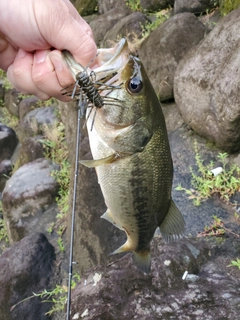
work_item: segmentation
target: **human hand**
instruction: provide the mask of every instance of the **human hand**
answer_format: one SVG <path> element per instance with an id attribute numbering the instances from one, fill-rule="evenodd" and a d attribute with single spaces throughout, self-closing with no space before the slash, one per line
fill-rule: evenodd
<path id="1" fill-rule="evenodd" d="M 24 0 L 20 2 L 18 0 L 4 1 L 0 0 L 0 68 L 7 71 L 7 75 L 11 83 L 21 92 L 27 94 L 32 94 L 43 100 L 48 100 L 51 96 L 63 101 L 68 101 L 70 97 L 62 96 L 61 90 L 74 82 L 67 66 L 62 57 L 61 51 L 65 49 L 71 52 L 77 62 L 85 66 L 96 56 L 97 50 L 90 27 L 81 17 L 69 0 Z"/>

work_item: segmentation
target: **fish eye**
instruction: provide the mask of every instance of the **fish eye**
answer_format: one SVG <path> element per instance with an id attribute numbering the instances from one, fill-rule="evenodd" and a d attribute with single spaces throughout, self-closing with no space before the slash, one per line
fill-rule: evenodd
<path id="1" fill-rule="evenodd" d="M 131 79 L 130 80 L 128 83 L 128 91 L 131 93 L 137 93 L 141 92 L 143 85 L 142 80 L 140 78 L 136 77 L 135 77 Z"/>

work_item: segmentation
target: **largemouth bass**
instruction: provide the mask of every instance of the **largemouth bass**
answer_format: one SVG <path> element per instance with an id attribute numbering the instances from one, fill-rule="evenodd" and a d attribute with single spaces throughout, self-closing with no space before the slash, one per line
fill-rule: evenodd
<path id="1" fill-rule="evenodd" d="M 135 265 L 144 272 L 149 273 L 151 265 L 150 248 L 150 243 L 158 226 L 163 237 L 168 242 L 173 241 L 183 236 L 185 227 L 185 223 L 182 215 L 172 200 L 171 194 L 173 175 L 173 167 L 165 121 L 159 101 L 140 60 L 129 52 L 126 40 L 122 39 L 113 49 L 100 49 L 97 58 L 100 67 L 94 69 L 94 80 L 103 99 L 103 105 L 95 110 L 88 109 L 86 117 L 91 151 L 94 159 L 80 162 L 87 166 L 96 168 L 99 183 L 108 209 L 101 217 L 104 218 L 126 233 L 127 239 L 125 243 L 112 253 L 132 252 Z M 81 72 L 86 72 L 90 76 L 91 69 L 83 67 L 76 63 L 68 52 L 64 52 L 64 57 L 76 80 Z"/>

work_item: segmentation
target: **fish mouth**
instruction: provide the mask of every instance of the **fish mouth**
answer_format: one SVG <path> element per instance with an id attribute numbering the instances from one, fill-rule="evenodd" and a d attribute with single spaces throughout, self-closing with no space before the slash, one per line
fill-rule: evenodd
<path id="1" fill-rule="evenodd" d="M 108 77 L 115 74 L 125 66 L 129 59 L 130 52 L 128 47 L 127 40 L 123 38 L 112 48 L 106 48 L 98 49 L 98 55 L 89 63 L 95 62 L 99 66 L 93 70 L 88 66 L 83 66 L 75 61 L 72 55 L 66 50 L 62 50 L 63 57 L 67 64 L 75 80 L 77 80 L 77 75 L 82 72 L 86 72 L 88 76 L 91 76 L 93 72 L 95 81 L 100 81 L 105 78 L 110 78 Z"/>

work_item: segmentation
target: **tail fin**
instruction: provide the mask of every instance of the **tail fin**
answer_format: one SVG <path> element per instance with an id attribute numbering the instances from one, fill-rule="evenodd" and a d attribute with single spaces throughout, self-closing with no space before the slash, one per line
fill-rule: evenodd
<path id="1" fill-rule="evenodd" d="M 133 251 L 130 247 L 128 241 L 126 241 L 123 245 L 111 253 L 110 255 L 112 255 L 120 253 L 132 251 L 133 252 L 133 256 L 132 257 L 135 264 L 140 270 L 146 273 L 149 273 L 151 268 L 151 263 L 150 248 L 145 250 L 139 251 Z"/>
<path id="2" fill-rule="evenodd" d="M 172 200 L 167 214 L 164 219 L 161 223 L 159 227 L 162 235 L 164 239 L 168 242 L 172 242 L 182 237 L 183 237 L 185 230 L 185 222 L 183 217 L 181 213 L 175 204 Z"/>
<path id="3" fill-rule="evenodd" d="M 136 266 L 142 271 L 148 274 L 149 272 L 150 274 L 151 266 L 151 261 L 150 248 L 149 250 L 139 251 L 134 251 L 133 254 L 133 260 Z"/>

